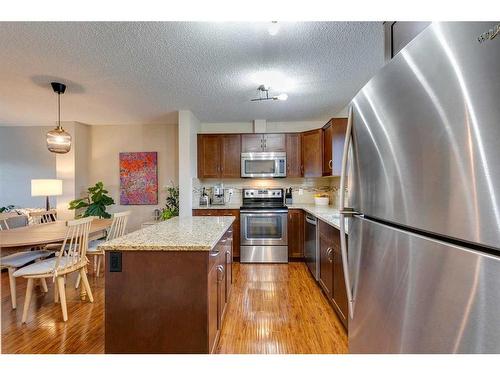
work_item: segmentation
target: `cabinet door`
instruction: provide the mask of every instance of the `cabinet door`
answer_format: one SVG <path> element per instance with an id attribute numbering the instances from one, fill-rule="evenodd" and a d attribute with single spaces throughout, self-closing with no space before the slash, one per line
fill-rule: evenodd
<path id="1" fill-rule="evenodd" d="M 326 176 L 332 175 L 332 167 L 333 169 L 332 160 L 333 136 L 333 131 L 332 122 L 331 119 L 323 128 L 323 175 Z"/>
<path id="2" fill-rule="evenodd" d="M 192 215 L 195 216 L 214 216 L 213 210 L 207 209 L 193 209 L 192 211 Z"/>
<path id="3" fill-rule="evenodd" d="M 202 134 L 198 136 L 198 178 L 216 178 L 220 177 L 221 165 L 220 167 L 221 155 L 220 135 Z"/>
<path id="4" fill-rule="evenodd" d="M 301 139 L 301 133 L 290 133 L 286 135 L 286 143 L 287 165 L 287 177 L 301 177 L 302 175 Z"/>
<path id="5" fill-rule="evenodd" d="M 320 284 L 329 298 L 332 298 L 332 292 L 333 270 L 333 261 L 332 254 L 333 250 L 332 248 L 330 239 L 324 235 L 320 235 L 320 276 L 319 280 Z"/>
<path id="6" fill-rule="evenodd" d="M 333 118 L 332 121 L 332 169 L 331 174 L 334 176 L 340 176 L 342 167 L 342 159 L 344 146 L 347 127 L 347 118 Z"/>
<path id="7" fill-rule="evenodd" d="M 298 209 L 290 209 L 288 212 L 288 244 L 289 258 L 304 258 L 304 220 L 303 211 Z"/>
<path id="8" fill-rule="evenodd" d="M 232 283 L 232 262 L 233 256 L 232 252 L 233 240 L 233 228 L 231 227 L 227 234 L 226 250 L 225 267 L 225 279 L 226 283 L 225 288 L 225 302 L 228 303 L 229 297 L 231 291 Z"/>
<path id="9" fill-rule="evenodd" d="M 208 276 L 208 337 L 209 353 L 213 353 L 215 349 L 215 346 L 218 335 L 218 283 L 217 279 L 218 275 L 217 266 L 215 265 L 210 269 Z"/>
<path id="10" fill-rule="evenodd" d="M 237 178 L 241 177 L 241 136 L 238 134 L 226 135 L 221 135 L 221 177 L 233 178 Z"/>
<path id="11" fill-rule="evenodd" d="M 241 137 L 241 152 L 260 152 L 264 150 L 263 146 L 264 144 L 263 134 L 242 134 Z"/>
<path id="12" fill-rule="evenodd" d="M 218 324 L 217 326 L 219 331 L 222 329 L 222 324 L 225 311 L 226 301 L 226 294 L 225 261 L 222 262 L 222 263 L 216 266 L 217 270 L 217 287 L 218 289 L 217 294 L 218 310 L 217 308 Z M 225 259 L 225 254 L 223 254 L 223 259 Z"/>
<path id="13" fill-rule="evenodd" d="M 286 150 L 286 138 L 285 134 L 264 134 L 263 139 L 264 137 L 264 151 L 269 152 L 285 152 Z"/>
<path id="14" fill-rule="evenodd" d="M 323 129 L 313 130 L 302 133 L 302 154 L 303 176 L 306 177 L 321 177 L 323 172 L 323 156 L 322 147 L 323 149 L 322 135 Z"/>
<path id="15" fill-rule="evenodd" d="M 340 244 L 334 242 L 333 251 L 333 298 L 334 302 L 340 313 L 340 317 L 344 325 L 348 324 L 347 323 L 348 306 L 347 295 L 345 284 L 343 267 L 342 262 L 342 257 L 341 253 Z"/>

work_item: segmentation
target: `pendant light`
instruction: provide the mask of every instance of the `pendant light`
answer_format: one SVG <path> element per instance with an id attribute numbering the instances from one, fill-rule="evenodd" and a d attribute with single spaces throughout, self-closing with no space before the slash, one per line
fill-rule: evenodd
<path id="1" fill-rule="evenodd" d="M 48 151 L 60 154 L 64 154 L 69 152 L 71 148 L 71 135 L 64 130 L 61 125 L 60 114 L 60 95 L 64 93 L 66 89 L 66 85 L 56 82 L 51 82 L 51 85 L 54 91 L 54 92 L 58 94 L 58 126 L 53 130 L 48 132 L 46 140 Z"/>

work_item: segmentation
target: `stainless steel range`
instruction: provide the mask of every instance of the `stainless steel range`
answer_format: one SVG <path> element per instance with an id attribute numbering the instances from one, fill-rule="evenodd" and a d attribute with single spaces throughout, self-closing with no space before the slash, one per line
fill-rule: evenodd
<path id="1" fill-rule="evenodd" d="M 288 238 L 287 227 L 288 209 L 284 203 L 284 198 L 283 189 L 243 189 L 243 204 L 240 209 L 241 231 L 241 237 L 240 260 L 243 263 L 288 263 Z"/>

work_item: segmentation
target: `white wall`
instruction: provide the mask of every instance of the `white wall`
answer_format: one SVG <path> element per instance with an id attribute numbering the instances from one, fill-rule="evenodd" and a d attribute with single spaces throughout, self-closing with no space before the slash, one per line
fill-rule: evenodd
<path id="1" fill-rule="evenodd" d="M 179 159 L 178 168 L 180 195 L 179 194 L 180 206 L 180 216 L 192 216 L 192 194 L 193 186 L 192 182 L 193 178 L 197 176 L 197 135 L 200 131 L 201 126 L 199 121 L 190 110 L 179 111 L 179 121 L 178 144 Z"/>
<path id="2" fill-rule="evenodd" d="M 0 126 L 0 206 L 6 206 L 11 204 L 23 207 L 45 207 L 45 197 L 31 197 L 31 179 L 51 179 L 56 178 L 56 155 L 48 151 L 46 147 L 46 133 L 53 129 L 50 127 L 28 126 L 16 127 L 18 126 Z M 55 206 L 55 197 L 50 198 L 51 206 Z"/>
<path id="3" fill-rule="evenodd" d="M 107 125 L 91 127 L 91 149 L 89 186 L 101 180 L 116 204 L 107 210 L 111 213 L 128 210 L 133 211 L 128 226 L 128 231 L 139 229 L 142 222 L 153 220 L 154 209 L 165 207 L 166 194 L 165 187 L 173 183 L 178 184 L 178 150 L 177 146 L 178 132 L 178 124 L 155 125 L 150 124 L 146 125 Z M 157 205 L 130 205 L 124 206 L 120 205 L 119 188 L 120 181 L 119 174 L 119 152 L 147 152 L 157 151 L 158 155 L 158 182 L 159 192 Z"/>

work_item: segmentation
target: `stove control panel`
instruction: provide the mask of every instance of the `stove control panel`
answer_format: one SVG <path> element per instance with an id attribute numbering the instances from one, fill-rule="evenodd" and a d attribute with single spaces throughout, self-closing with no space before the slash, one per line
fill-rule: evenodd
<path id="1" fill-rule="evenodd" d="M 244 198 L 281 198 L 283 195 L 283 189 L 244 189 L 244 190 L 243 194 Z"/>

